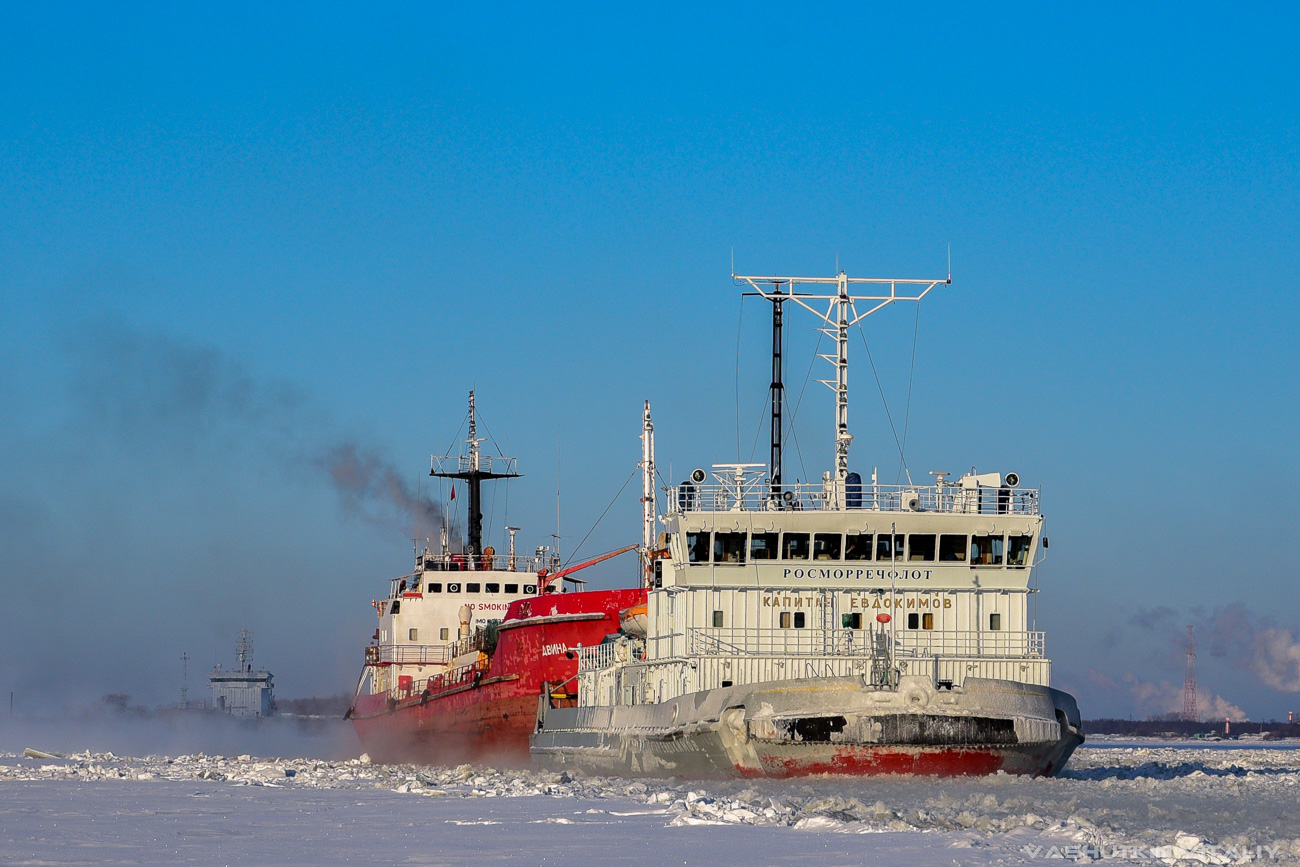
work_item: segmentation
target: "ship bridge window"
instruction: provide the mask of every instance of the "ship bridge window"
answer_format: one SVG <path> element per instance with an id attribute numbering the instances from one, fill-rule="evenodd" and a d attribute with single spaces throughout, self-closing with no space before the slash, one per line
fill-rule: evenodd
<path id="1" fill-rule="evenodd" d="M 934 630 L 934 617 L 933 613 L 909 613 L 907 617 L 907 628 L 910 630 L 922 629 L 923 630 Z"/>
<path id="2" fill-rule="evenodd" d="M 945 534 L 940 536 L 939 543 L 939 562 L 965 562 L 967 558 L 967 546 L 968 538 L 964 535 Z"/>
<path id="3" fill-rule="evenodd" d="M 845 539 L 845 560 L 852 561 L 870 560 L 873 540 L 872 534 L 846 534 Z"/>
<path id="4" fill-rule="evenodd" d="M 466 592 L 469 593 L 481 593 L 481 584 L 476 582 L 470 582 L 472 583 L 467 583 Z"/>
<path id="5" fill-rule="evenodd" d="M 525 584 L 522 588 L 524 595 L 532 595 L 536 594 L 537 590 L 537 584 Z"/>
<path id="6" fill-rule="evenodd" d="M 437 582 L 427 584 L 427 592 L 431 594 L 436 593 L 442 593 L 442 584 Z"/>
<path id="7" fill-rule="evenodd" d="M 845 613 L 841 615 L 842 627 L 846 629 L 861 629 L 862 617 L 861 612 L 856 612 L 852 613 Z"/>
<path id="8" fill-rule="evenodd" d="M 713 557 L 714 562 L 737 565 L 745 563 L 746 538 L 747 534 L 743 532 L 719 532 L 714 534 Z"/>
<path id="9" fill-rule="evenodd" d="M 487 593 L 495 594 L 500 592 L 500 583 L 486 583 L 485 588 Z"/>
<path id="10" fill-rule="evenodd" d="M 400 611 L 400 600 L 395 600 L 391 602 L 389 613 L 392 614 L 398 614 Z"/>
<path id="11" fill-rule="evenodd" d="M 408 640 L 411 642 L 416 642 L 418 639 L 418 629 L 413 627 L 408 629 Z"/>
<path id="12" fill-rule="evenodd" d="M 720 610 L 714 610 L 712 613 L 712 626 L 716 628 L 720 628 L 724 626 L 724 611 Z"/>
<path id="13" fill-rule="evenodd" d="M 888 534 L 878 534 L 876 541 L 876 561 L 890 561 L 896 558 L 901 559 L 903 554 L 902 550 L 904 537 L 901 533 L 892 536 Z"/>
<path id="14" fill-rule="evenodd" d="M 978 535 L 972 537 L 971 552 L 971 566 L 999 566 L 1003 565 L 1004 547 L 1004 541 L 1002 535 Z"/>
<path id="15" fill-rule="evenodd" d="M 460 593 L 462 585 L 458 582 L 452 582 L 447 584 L 447 593 Z"/>
<path id="16" fill-rule="evenodd" d="M 1000 631 L 1002 627 L 1001 620 L 1001 613 L 990 613 L 990 624 L 989 629 L 992 631 Z"/>
<path id="17" fill-rule="evenodd" d="M 934 561 L 936 538 L 934 534 L 910 534 L 909 539 L 908 560 L 913 561 Z"/>
<path id="18" fill-rule="evenodd" d="M 777 560 L 778 542 L 778 533 L 753 533 L 750 537 L 750 560 Z"/>
<path id="19" fill-rule="evenodd" d="M 784 533 L 783 538 L 782 559 L 789 560 L 809 560 L 809 533 Z"/>
<path id="20" fill-rule="evenodd" d="M 710 539 L 710 533 L 706 531 L 700 532 L 688 532 L 686 536 L 687 558 L 689 563 L 709 563 Z"/>
<path id="21" fill-rule="evenodd" d="M 1032 536 L 1026 535 L 1008 535 L 1007 540 L 1007 564 L 1012 567 L 1022 568 L 1028 565 L 1028 557 Z"/>
<path id="22" fill-rule="evenodd" d="M 504 587 L 504 592 L 507 594 L 518 594 L 519 590 L 519 585 L 516 583 L 507 583 Z"/>
<path id="23" fill-rule="evenodd" d="M 841 546 L 842 538 L 840 534 L 818 533 L 813 536 L 813 559 L 818 560 L 839 560 L 841 556 Z"/>
<path id="24" fill-rule="evenodd" d="M 793 613 L 794 629 L 801 629 L 805 628 L 806 622 L 806 616 L 805 612 L 799 611 Z"/>
<path id="25" fill-rule="evenodd" d="M 786 611 L 780 613 L 779 618 L 780 628 L 785 629 L 793 628 L 797 629 L 801 629 L 805 628 L 806 622 L 806 616 L 805 612 L 790 612 Z"/>

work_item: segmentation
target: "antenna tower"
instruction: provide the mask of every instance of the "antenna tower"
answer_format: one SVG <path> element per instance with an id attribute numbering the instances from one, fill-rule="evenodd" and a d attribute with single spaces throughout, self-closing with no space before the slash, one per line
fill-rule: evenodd
<path id="1" fill-rule="evenodd" d="M 188 709 L 188 662 L 189 658 L 187 652 L 183 652 L 181 659 L 183 664 L 183 677 L 181 689 L 180 709 Z"/>
<path id="2" fill-rule="evenodd" d="M 1197 702 L 1197 691 L 1195 677 L 1195 651 L 1196 643 L 1193 625 L 1187 625 L 1186 669 L 1183 702 L 1183 719 L 1187 721 L 1197 721 L 1199 716 Z"/>
<path id="3" fill-rule="evenodd" d="M 934 287 L 949 283 L 951 279 L 850 278 L 842 270 L 832 277 L 752 276 L 733 274 L 733 280 L 739 284 L 746 284 L 760 296 L 774 303 L 774 349 L 779 349 L 781 303 L 792 302 L 821 318 L 824 327 L 819 330 L 834 341 L 836 353 L 818 355 L 835 367 L 835 379 L 817 380 L 832 389 L 835 395 L 835 479 L 842 493 L 848 476 L 849 450 L 853 438 L 848 425 L 848 335 L 850 328 L 876 312 L 898 302 L 920 302 Z M 779 399 L 772 408 L 780 413 L 778 379 L 780 358 L 774 358 L 773 396 Z M 779 438 L 773 445 L 773 472 L 779 473 Z M 778 419 L 773 419 L 773 431 L 777 430 Z"/>
<path id="4" fill-rule="evenodd" d="M 241 671 L 247 667 L 248 661 L 252 659 L 253 648 L 251 640 L 251 634 L 249 630 L 240 630 L 236 651 L 238 664 Z"/>

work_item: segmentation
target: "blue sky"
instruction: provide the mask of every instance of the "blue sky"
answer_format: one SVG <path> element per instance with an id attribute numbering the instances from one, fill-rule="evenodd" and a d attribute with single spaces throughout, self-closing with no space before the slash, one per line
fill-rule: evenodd
<path id="1" fill-rule="evenodd" d="M 1295 8 L 1285 5 L 933 6 L 919 14 L 853 4 L 722 9 L 706 5 L 471 9 L 133 5 L 127 10 L 85 5 L 5 8 L 0 14 L 0 409 L 0 444 L 11 459 L 0 481 L 2 678 L 28 702 L 123 691 L 148 704 L 175 698 L 182 650 L 203 663 L 230 660 L 235 630 L 248 628 L 287 696 L 350 690 L 374 614 L 366 603 L 409 565 L 402 517 L 380 500 L 334 485 L 325 457 L 343 446 L 414 481 L 457 432 L 471 386 L 494 435 L 526 473 L 493 508 L 491 538 L 499 547 L 507 513 L 528 545 L 550 541 L 558 474 L 565 545 L 577 544 L 637 461 L 640 400 L 654 402 L 661 464 L 674 470 L 735 458 L 738 388 L 743 458 L 758 435 L 767 377 L 766 308 L 739 300 L 729 269 L 793 273 L 887 276 L 943 276 L 951 244 L 954 280 L 915 310 L 888 310 L 867 327 L 887 401 L 897 420 L 906 402 L 914 326 L 918 335 L 907 453 L 913 471 L 1014 470 L 1042 492 L 1053 543 L 1038 608 L 1060 684 L 1076 692 L 1087 716 L 1154 712 L 1182 675 L 1176 634 L 1193 621 L 1207 633 L 1200 664 L 1205 688 L 1255 718 L 1281 716 L 1299 702 L 1300 674 L 1275 657 L 1296 645 L 1295 498 L 1289 493 L 1296 424 L 1300 114 Z M 885 413 L 858 342 L 851 351 L 853 468 L 899 469 Z M 817 476 L 830 465 L 831 394 L 814 383 L 796 419 L 801 460 L 786 475 Z M 626 493 L 582 549 L 593 554 L 637 540 L 636 495 Z M 797 395 L 813 353 L 813 321 L 794 316 L 788 382 Z M 605 585 L 628 580 L 633 566 L 615 561 L 596 574 Z"/>

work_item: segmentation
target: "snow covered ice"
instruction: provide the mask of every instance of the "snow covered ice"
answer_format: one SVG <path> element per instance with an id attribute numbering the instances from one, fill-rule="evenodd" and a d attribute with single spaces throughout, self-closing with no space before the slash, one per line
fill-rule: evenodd
<path id="1" fill-rule="evenodd" d="M 295 759 L 193 754 L 127 757 L 101 752 L 59 753 L 42 748 L 0 754 L 0 863 L 381 863 L 458 864 L 468 861 L 531 863 L 641 863 L 652 852 L 656 863 L 836 864 L 925 865 L 1084 862 L 1191 864 L 1300 863 L 1300 750 L 1293 748 L 1211 748 L 1162 742 L 1114 744 L 1098 741 L 1077 751 L 1063 778 L 809 778 L 792 781 L 646 781 L 469 766 L 376 765 L 362 759 Z"/>

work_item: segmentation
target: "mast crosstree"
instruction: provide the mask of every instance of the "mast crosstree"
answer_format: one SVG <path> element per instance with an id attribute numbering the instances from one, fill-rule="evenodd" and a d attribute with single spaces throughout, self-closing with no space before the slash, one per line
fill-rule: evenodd
<path id="1" fill-rule="evenodd" d="M 515 458 L 485 456 L 481 453 L 480 444 L 486 439 L 477 437 L 475 395 L 472 389 L 469 394 L 467 453 L 456 456 L 435 456 L 431 458 L 430 476 L 463 480 L 467 483 L 469 500 L 467 526 L 469 563 L 474 563 L 476 557 L 482 554 L 481 482 L 485 480 L 520 477 Z"/>
<path id="2" fill-rule="evenodd" d="M 733 281 L 748 283 L 760 296 L 774 303 L 774 353 L 779 352 L 780 310 L 782 302 L 792 301 L 820 318 L 824 324 L 820 331 L 835 340 L 835 353 L 819 355 L 835 366 L 835 378 L 819 380 L 835 392 L 835 477 L 842 490 L 848 475 L 848 453 L 853 438 L 848 425 L 848 329 L 885 307 L 900 301 L 920 302 L 935 286 L 951 283 L 951 276 L 940 279 L 851 278 L 842 269 L 835 277 L 756 276 L 733 274 Z M 773 466 L 771 470 L 779 480 L 780 446 L 779 432 L 775 429 L 779 419 L 773 418 Z M 887 294 L 852 294 L 850 287 L 857 283 L 889 288 Z M 774 359 L 773 397 L 778 397 L 779 360 Z M 799 291 L 799 286 L 834 287 L 833 292 L 824 290 Z M 913 295 L 899 294 L 899 287 L 919 287 Z M 858 302 L 870 302 L 871 306 L 863 312 L 858 309 Z M 780 413 L 779 400 L 773 404 L 774 413 Z M 814 304 L 825 303 L 824 310 Z"/>

